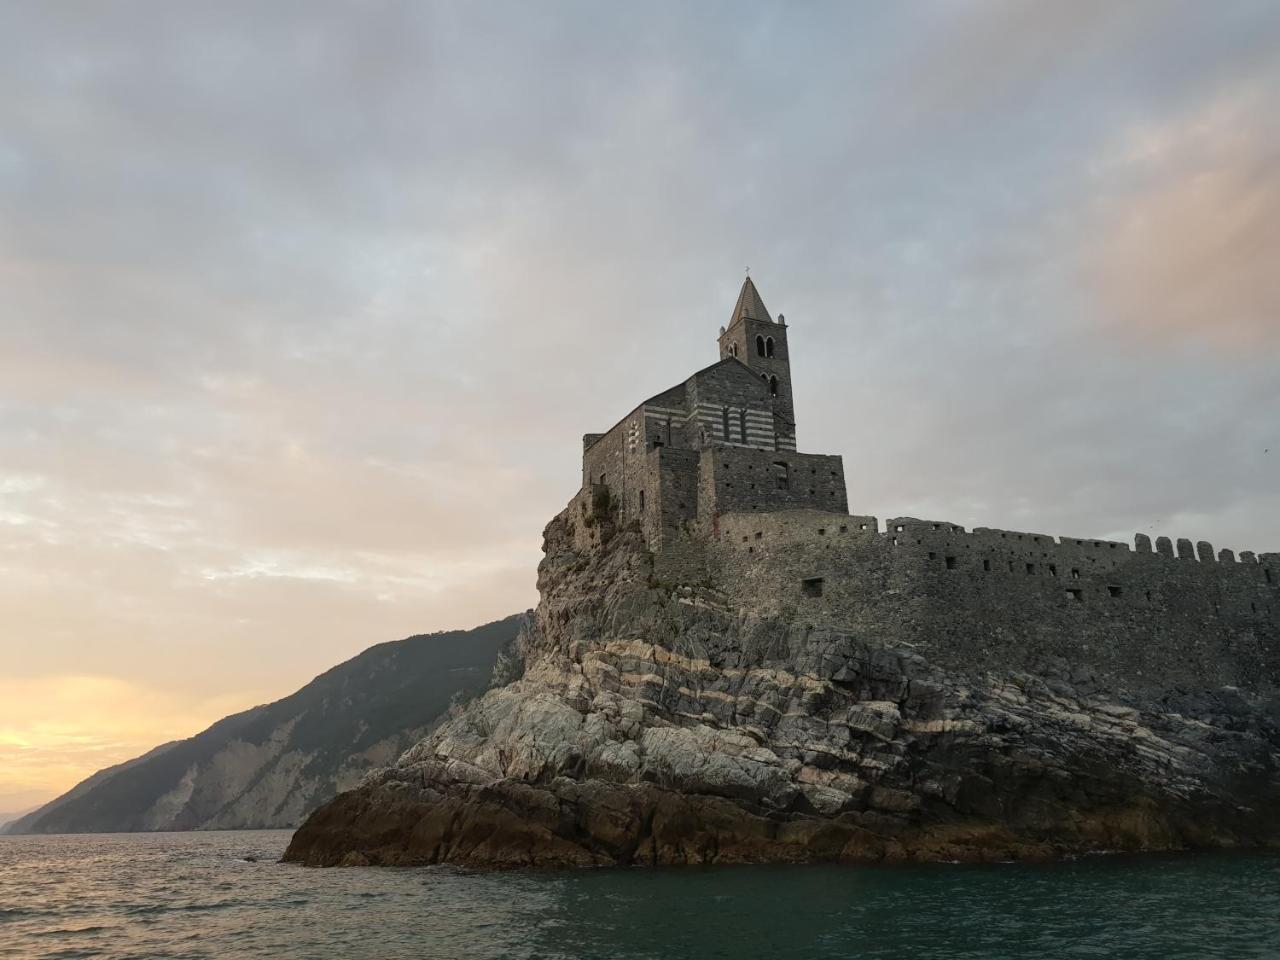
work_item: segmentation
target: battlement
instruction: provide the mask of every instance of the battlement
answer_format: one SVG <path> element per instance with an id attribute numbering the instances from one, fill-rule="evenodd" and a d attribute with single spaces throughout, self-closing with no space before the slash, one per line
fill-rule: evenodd
<path id="1" fill-rule="evenodd" d="M 1280 554 L 1268 553 L 1239 562 L 1221 562 L 1211 556 L 1133 550 L 1121 542 L 982 528 L 969 532 L 954 523 L 893 517 L 881 527 L 875 517 L 800 510 L 767 514 L 721 515 L 715 539 L 708 544 L 705 578 L 740 603 L 786 615 L 814 628 L 857 632 L 928 650 L 931 656 L 963 666 L 996 661 L 1028 667 L 1049 656 L 1125 677 L 1127 682 L 1167 685 L 1213 678 L 1223 684 L 1280 683 Z"/>
<path id="2" fill-rule="evenodd" d="M 585 435 L 578 545 L 604 544 L 603 528 L 638 526 L 653 553 L 655 573 L 662 582 L 709 583 L 744 611 L 782 615 L 814 629 L 858 632 L 896 646 L 919 647 L 954 665 L 1026 664 L 1049 656 L 1111 673 L 1133 683 L 1280 683 L 1280 553 L 1217 551 L 1207 542 L 1136 534 L 1133 543 L 980 527 L 906 517 L 885 520 L 849 514 L 842 457 L 796 451 L 785 324 L 774 323 L 749 280 L 719 341 L 723 359 L 639 405 L 608 432 Z"/>

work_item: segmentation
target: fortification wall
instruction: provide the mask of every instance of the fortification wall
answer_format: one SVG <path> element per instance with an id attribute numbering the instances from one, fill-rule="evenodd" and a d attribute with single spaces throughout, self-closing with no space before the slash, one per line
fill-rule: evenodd
<path id="1" fill-rule="evenodd" d="M 1079 672 L 1105 674 L 1136 686 L 1229 685 L 1253 688 L 1280 683 L 1280 569 L 1275 554 L 1264 554 L 1264 562 L 1223 563 L 1197 556 L 1131 551 L 1126 544 L 981 528 L 970 533 L 954 524 L 905 518 L 889 520 L 883 533 L 871 517 L 838 517 L 815 511 L 721 515 L 716 535 L 708 541 L 708 577 L 746 611 L 778 613 L 798 624 L 919 649 L 957 668 L 1013 667 L 1032 670 L 1055 658 Z"/>
<path id="2" fill-rule="evenodd" d="M 699 515 L 706 520 L 720 514 L 810 509 L 844 514 L 848 512 L 842 458 L 838 456 L 721 447 L 703 451 L 700 469 Z"/>
<path id="3" fill-rule="evenodd" d="M 670 542 L 674 536 L 687 534 L 691 523 L 698 518 L 698 477 L 700 454 L 694 450 L 658 448 L 649 450 L 646 454 L 643 508 L 640 512 L 640 519 L 647 541 L 653 549 L 657 549 Z"/>

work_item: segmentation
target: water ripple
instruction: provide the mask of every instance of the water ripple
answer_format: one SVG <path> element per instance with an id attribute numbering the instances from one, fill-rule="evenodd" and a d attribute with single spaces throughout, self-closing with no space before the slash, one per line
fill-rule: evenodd
<path id="1" fill-rule="evenodd" d="M 682 960 L 688 958 L 859 960 L 1084 960 L 1088 958 L 1239 960 L 1280 957 L 1280 858 L 1267 856 L 1101 857 L 1043 866 L 933 866 L 876 868 L 774 867 L 487 875 L 446 868 L 411 870 L 310 870 L 277 863 L 289 834 L 270 832 L 0 838 L 0 956 L 28 960 L 75 958 L 170 960 L 221 958 L 432 960 Z"/>

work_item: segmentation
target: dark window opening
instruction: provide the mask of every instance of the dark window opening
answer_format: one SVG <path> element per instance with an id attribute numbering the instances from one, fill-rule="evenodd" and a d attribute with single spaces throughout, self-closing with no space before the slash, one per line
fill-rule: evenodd
<path id="1" fill-rule="evenodd" d="M 989 559 L 983 559 L 983 567 L 984 571 L 991 571 L 991 564 Z"/>
<path id="2" fill-rule="evenodd" d="M 1069 588 L 1065 591 L 1068 599 L 1076 601 L 1082 601 L 1082 590 L 1077 588 Z"/>
<path id="3" fill-rule="evenodd" d="M 757 355 L 761 357 L 765 357 L 765 341 L 763 336 L 756 336 L 756 347 Z"/>
<path id="4" fill-rule="evenodd" d="M 1150 590 L 1145 591 L 1145 598 L 1149 603 L 1152 599 L 1152 594 Z"/>
<path id="5" fill-rule="evenodd" d="M 778 396 L 778 381 L 777 377 L 771 375 L 769 378 L 769 388 L 771 396 Z"/>
<path id="6" fill-rule="evenodd" d="M 1272 572 L 1270 568 L 1264 568 L 1264 572 L 1267 583 L 1273 583 L 1273 577 Z"/>
<path id="7" fill-rule="evenodd" d="M 936 558 L 936 553 L 934 552 L 929 552 L 928 556 L 930 560 L 935 560 Z"/>
<path id="8" fill-rule="evenodd" d="M 1114 598 L 1120 597 L 1122 594 L 1122 587 L 1114 585 L 1109 585 L 1107 589 L 1110 596 Z"/>
<path id="9" fill-rule="evenodd" d="M 740 438 L 743 444 L 747 444 L 747 428 L 746 411 L 745 408 L 739 411 Z"/>
<path id="10" fill-rule="evenodd" d="M 841 533 L 846 533 L 848 529 L 848 527 L 844 525 L 841 525 L 839 529 L 840 534 Z"/>
<path id="11" fill-rule="evenodd" d="M 641 489 L 638 496 L 639 507 L 639 511 L 642 512 L 645 510 L 645 492 Z"/>
<path id="12" fill-rule="evenodd" d="M 1080 579 L 1080 570 L 1074 567 L 1071 571 L 1071 577 L 1074 581 Z"/>
<path id="13" fill-rule="evenodd" d="M 801 581 L 802 594 L 807 597 L 823 597 L 824 579 L 819 577 L 813 578 L 806 578 Z"/>
<path id="14" fill-rule="evenodd" d="M 1220 615 L 1220 604 L 1217 602 L 1213 602 L 1213 611 L 1215 615 Z"/>
<path id="15" fill-rule="evenodd" d="M 755 534 L 755 539 L 758 540 L 762 539 L 763 534 L 759 531 L 758 530 Z"/>
<path id="16" fill-rule="evenodd" d="M 956 569 L 957 563 L 957 558 L 953 556 L 944 557 L 945 569 L 952 570 Z"/>
<path id="17" fill-rule="evenodd" d="M 776 483 L 778 490 L 789 490 L 789 466 L 784 462 L 773 462 Z"/>
<path id="18" fill-rule="evenodd" d="M 1250 607 L 1251 605 L 1251 612 L 1256 615 L 1257 612 L 1257 607 L 1255 602 L 1251 602 Z"/>
<path id="19" fill-rule="evenodd" d="M 1008 563 L 1008 568 L 1009 572 L 1013 572 L 1015 567 L 1014 563 L 1011 559 Z"/>
<path id="20" fill-rule="evenodd" d="M 1056 565 L 1052 564 L 1048 564 L 1048 569 L 1049 575 L 1056 578 L 1057 574 Z"/>
<path id="21" fill-rule="evenodd" d="M 726 442 L 730 441 L 730 428 L 729 409 L 726 407 L 722 409 L 722 419 L 723 437 Z"/>
<path id="22" fill-rule="evenodd" d="M 1027 575 L 1034 575 L 1035 571 L 1035 564 L 1031 563 L 1026 563 L 1026 571 Z"/>
<path id="23" fill-rule="evenodd" d="M 774 340 L 772 337 L 768 337 L 765 341 L 765 355 L 770 358 L 775 357 L 775 349 Z"/>

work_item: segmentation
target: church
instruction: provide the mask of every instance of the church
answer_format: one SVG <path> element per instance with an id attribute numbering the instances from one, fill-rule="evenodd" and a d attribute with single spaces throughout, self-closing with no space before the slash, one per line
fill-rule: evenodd
<path id="1" fill-rule="evenodd" d="M 652 547 L 658 548 L 674 533 L 711 533 L 720 514 L 805 509 L 848 514 L 842 459 L 838 456 L 798 453 L 787 325 L 782 314 L 774 321 L 750 276 L 745 281 L 727 325 L 719 329 L 719 360 L 678 384 L 645 400 L 607 432 L 584 435 L 583 489 L 597 509 L 606 506 L 624 522 L 638 521 Z"/>

